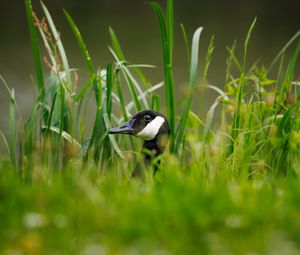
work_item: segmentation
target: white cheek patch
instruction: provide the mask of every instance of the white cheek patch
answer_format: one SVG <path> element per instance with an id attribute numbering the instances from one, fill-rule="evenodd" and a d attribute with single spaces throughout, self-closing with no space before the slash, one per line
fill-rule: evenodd
<path id="1" fill-rule="evenodd" d="M 159 116 L 156 117 L 156 118 L 149 123 L 148 122 L 147 126 L 138 133 L 137 136 L 146 140 L 152 140 L 157 134 L 160 128 L 163 124 L 165 120 L 164 119 L 163 117 Z"/>

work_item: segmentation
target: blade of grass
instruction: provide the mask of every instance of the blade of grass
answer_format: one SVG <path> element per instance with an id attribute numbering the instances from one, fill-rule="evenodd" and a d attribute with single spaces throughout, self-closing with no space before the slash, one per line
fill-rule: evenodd
<path id="1" fill-rule="evenodd" d="M 50 113 L 47 124 L 48 130 L 50 130 L 51 123 L 54 110 L 57 96 L 57 93 L 55 93 L 55 94 L 52 101 L 52 106 L 50 112 Z"/>
<path id="2" fill-rule="evenodd" d="M 244 75 L 246 75 L 242 72 L 237 86 L 237 90 L 235 96 L 235 112 L 232 120 L 232 124 L 230 132 L 231 132 L 231 139 L 230 144 L 228 148 L 227 154 L 228 158 L 234 151 L 236 142 L 241 130 L 242 115 L 241 112 L 243 100 L 244 96 L 243 97 L 244 89 L 244 84 L 247 79 Z"/>
<path id="3" fill-rule="evenodd" d="M 176 131 L 176 146 L 175 150 L 178 151 L 179 147 L 182 145 L 183 141 L 184 132 L 187 120 L 191 105 L 194 92 L 196 85 L 197 70 L 198 66 L 199 54 L 199 46 L 200 38 L 203 28 L 204 27 L 199 27 L 194 33 L 192 42 L 191 57 L 191 67 L 189 81 L 189 93 L 187 98 L 185 102 L 184 109 L 178 127 Z"/>
<path id="4" fill-rule="evenodd" d="M 180 24 L 183 36 L 185 46 L 185 50 L 186 56 L 188 66 L 188 70 L 190 73 L 190 57 L 191 59 L 190 52 L 190 48 L 188 39 L 187 35 L 186 30 L 183 24 L 182 23 Z"/>
<path id="5" fill-rule="evenodd" d="M 234 41 L 231 47 L 231 48 L 227 48 L 227 50 L 230 49 L 230 52 L 234 53 L 233 54 L 229 54 L 229 55 L 226 60 L 226 67 L 225 84 L 229 81 L 229 80 L 231 73 L 232 62 L 236 45 L 236 41 Z"/>
<path id="6" fill-rule="evenodd" d="M 109 49 L 116 60 L 119 67 L 123 73 L 125 80 L 126 80 L 130 90 L 132 97 L 132 98 L 136 100 L 136 94 L 135 90 L 132 86 L 133 84 L 141 96 L 142 94 L 142 90 L 138 83 L 127 67 L 126 60 L 123 53 L 118 39 L 115 33 L 111 27 L 110 26 L 109 31 L 109 32 L 113 47 L 114 51 L 109 46 Z M 149 107 L 146 98 L 142 97 L 142 101 L 144 105 L 144 106 L 147 110 Z M 137 111 L 140 111 L 141 109 L 140 103 L 137 101 L 135 101 Z"/>
<path id="7" fill-rule="evenodd" d="M 95 95 L 96 99 L 96 101 L 98 100 L 98 96 L 99 90 L 98 91 L 97 81 L 94 79 L 91 78 L 95 76 L 95 71 L 94 66 L 91 60 L 91 58 L 86 45 L 83 39 L 79 30 L 70 14 L 65 10 L 64 9 L 64 13 L 73 32 L 79 46 L 84 57 L 86 64 L 88 68 L 89 72 L 92 82 Z"/>
<path id="8" fill-rule="evenodd" d="M 3 132 L 0 130 L 0 135 L 2 139 L 6 149 L 9 155 L 9 157 L 11 157 L 11 153 L 9 145 Z"/>
<path id="9" fill-rule="evenodd" d="M 50 130 L 51 131 L 62 136 L 65 140 L 79 148 L 81 148 L 81 146 L 79 142 L 69 134 L 66 132 L 61 130 L 57 127 L 51 126 L 49 127 L 44 125 L 43 127 L 42 125 L 42 129 Z"/>
<path id="10" fill-rule="evenodd" d="M 129 88 L 131 96 L 132 96 L 137 113 L 139 110 L 140 112 L 142 108 L 137 95 L 132 81 L 125 73 L 124 77 Z M 122 71 L 123 73 L 124 75 L 124 71 Z"/>
<path id="11" fill-rule="evenodd" d="M 206 87 L 213 90 L 219 94 L 222 98 L 224 100 L 229 100 L 229 99 L 225 92 L 222 90 L 217 86 L 208 84 L 209 85 L 205 85 L 205 87 Z"/>
<path id="12" fill-rule="evenodd" d="M 125 57 L 122 50 L 118 39 L 117 38 L 117 37 L 114 31 L 110 26 L 109 28 L 109 33 L 112 43 L 114 50 L 116 54 L 121 61 L 125 61 Z"/>
<path id="13" fill-rule="evenodd" d="M 281 85 L 279 93 L 277 97 L 278 98 L 276 108 L 276 112 L 278 112 L 284 103 L 287 99 L 288 95 L 290 92 L 290 88 L 297 62 L 299 54 L 300 46 L 300 41 L 299 41 L 295 50 L 288 65 L 287 69 L 284 74 L 284 75 L 278 78 L 278 81 L 282 81 L 280 83 Z M 283 69 L 282 68 L 282 65 L 283 59 L 282 59 L 279 70 Z M 281 73 L 280 73 L 281 75 L 283 74 Z"/>
<path id="14" fill-rule="evenodd" d="M 65 10 L 64 9 L 64 13 L 73 32 L 79 46 L 83 55 L 87 66 L 91 77 L 92 76 L 93 76 L 95 72 L 94 67 L 92 63 L 91 58 L 86 45 L 83 39 L 79 30 L 70 14 Z"/>
<path id="15" fill-rule="evenodd" d="M 3 84 L 8 92 L 10 97 L 12 97 L 12 91 L 9 87 L 6 81 L 2 75 L 0 73 L 0 80 Z M 19 118 L 21 119 L 22 117 L 18 106 L 16 100 L 15 102 L 15 106 L 16 112 Z"/>
<path id="16" fill-rule="evenodd" d="M 165 20 L 162 9 L 158 3 L 151 3 L 151 6 L 155 13 L 157 17 L 161 34 L 162 47 L 163 51 L 164 72 L 165 90 L 165 95 L 167 112 L 167 116 L 169 120 L 170 130 L 170 152 L 175 152 L 175 96 L 174 89 L 173 72 L 172 61 L 173 39 L 173 1 L 169 0 L 167 3 L 167 20 Z"/>
<path id="17" fill-rule="evenodd" d="M 117 70 L 115 75 L 116 79 L 117 89 L 118 96 L 120 103 L 121 108 L 124 121 L 127 121 L 128 119 L 128 115 L 130 115 L 130 114 L 127 110 L 125 104 L 124 97 L 122 89 L 122 87 L 121 83 L 119 70 Z M 130 138 L 130 142 L 133 150 L 135 151 L 137 146 L 136 145 L 131 136 Z"/>
<path id="18" fill-rule="evenodd" d="M 16 111 L 21 119 L 20 114 L 20 113 L 16 104 L 15 96 L 15 92 L 13 88 L 11 90 L 2 75 L 0 75 L 0 79 L 9 93 L 9 142 L 8 144 L 9 148 L 11 163 L 14 167 L 16 164 L 16 124 L 17 126 L 16 119 Z"/>
<path id="19" fill-rule="evenodd" d="M 237 59 L 237 58 L 234 53 L 234 49 L 228 47 L 226 48 L 230 55 L 230 59 L 232 59 L 238 69 L 240 73 L 243 73 L 243 69 L 241 65 Z"/>
<path id="20" fill-rule="evenodd" d="M 15 111 L 15 94 L 14 89 L 11 89 L 10 99 L 9 108 L 9 142 L 11 161 L 12 164 L 15 165 L 15 156 L 16 150 L 15 152 L 16 144 L 16 130 Z"/>
<path id="21" fill-rule="evenodd" d="M 300 50 L 300 39 L 297 44 L 296 48 L 289 63 L 288 70 L 288 77 L 289 77 L 288 79 L 290 83 L 291 83 L 293 79 L 294 73 L 295 72 L 298 61 Z"/>
<path id="22" fill-rule="evenodd" d="M 280 85 L 283 81 L 284 77 L 283 76 L 283 69 L 285 57 L 285 55 L 284 53 L 281 57 L 280 63 L 278 68 L 276 80 L 275 89 L 275 96 L 273 102 L 273 114 L 274 112 L 273 118 L 274 116 L 273 121 L 277 120 L 276 119 L 276 118 L 280 111 L 280 107 L 282 95 L 280 93 Z"/>
<path id="23" fill-rule="evenodd" d="M 115 136 L 113 135 L 108 135 L 108 136 L 113 147 L 116 152 L 119 156 L 119 157 L 123 159 L 125 158 L 124 155 L 119 147 L 117 141 L 116 143 Z M 110 129 L 111 129 L 111 124 L 109 118 L 107 114 L 104 114 L 104 122 L 107 130 Z"/>
<path id="24" fill-rule="evenodd" d="M 209 110 L 207 114 L 206 120 L 203 133 L 203 140 L 204 144 L 207 143 L 210 131 L 211 131 L 212 122 L 215 110 L 218 105 L 219 101 L 217 99 L 212 105 Z M 204 149 L 203 152 L 205 151 Z"/>
<path id="25" fill-rule="evenodd" d="M 152 95 L 151 98 L 151 108 L 149 109 L 154 110 L 155 110 L 159 112 L 160 112 L 161 109 L 160 96 L 156 95 Z"/>
<path id="26" fill-rule="evenodd" d="M 112 103 L 112 99 L 113 81 L 113 75 L 112 64 L 108 64 L 107 69 L 106 86 L 107 90 L 106 91 L 106 112 L 109 119 L 111 118 Z"/>
<path id="27" fill-rule="evenodd" d="M 214 36 L 212 36 L 210 40 L 209 45 L 207 51 L 207 52 L 204 63 L 202 70 L 202 79 L 204 82 L 207 78 L 208 71 L 210 64 L 212 60 L 212 55 L 214 51 Z"/>
<path id="28" fill-rule="evenodd" d="M 117 72 L 116 75 L 117 91 L 120 102 L 120 104 L 122 112 L 123 117 L 126 122 L 128 119 L 128 117 L 125 104 L 123 92 L 121 83 L 120 79 L 119 72 Z"/>
<path id="29" fill-rule="evenodd" d="M 35 70 L 39 92 L 40 97 L 41 101 L 44 101 L 45 93 L 44 80 L 42 67 L 40 50 L 39 47 L 39 41 L 37 35 L 37 34 L 34 23 L 33 12 L 31 0 L 25 0 L 25 6 L 26 10 L 27 20 L 29 31 L 31 41 L 31 45 L 34 59 Z"/>
<path id="30" fill-rule="evenodd" d="M 55 55 L 54 51 L 50 45 L 48 40 L 51 40 L 47 37 L 49 37 L 49 35 L 46 35 L 44 29 L 43 31 L 42 25 L 39 24 L 37 27 L 37 28 L 39 32 L 45 47 L 48 53 L 48 55 L 50 58 L 51 63 L 52 65 L 51 69 L 58 70 L 59 68 L 58 69 L 59 64 L 58 64 L 56 59 L 54 55 Z"/>
<path id="31" fill-rule="evenodd" d="M 129 65 L 131 66 L 127 66 L 129 67 L 127 68 L 132 67 L 134 68 L 134 70 L 142 82 L 142 84 L 143 84 L 146 89 L 147 87 L 147 89 L 151 87 L 151 84 L 150 83 L 145 76 L 141 70 L 140 67 L 143 67 L 156 68 L 155 66 L 150 66 L 150 65 L 148 66 L 144 65 L 146 66 L 138 65 L 140 66 L 133 65 L 135 66 Z"/>
<path id="32" fill-rule="evenodd" d="M 93 74 L 86 84 L 83 87 L 79 93 L 75 96 L 74 101 L 77 102 L 83 99 L 86 94 L 86 93 L 93 84 L 95 79 L 95 76 L 97 75 Z"/>
<path id="33" fill-rule="evenodd" d="M 98 108 L 101 108 L 102 106 L 103 97 L 102 93 L 103 87 L 102 82 L 103 82 L 101 74 L 101 72 L 102 71 L 98 70 L 96 77 L 94 81 L 93 86 L 95 92 L 96 100 Z"/>
<path id="34" fill-rule="evenodd" d="M 286 51 L 290 46 L 300 35 L 300 30 L 298 31 L 297 31 L 293 37 L 287 42 L 276 56 L 272 62 L 268 69 L 268 73 L 271 70 L 280 58 Z"/>
<path id="35" fill-rule="evenodd" d="M 70 71 L 70 70 L 67 57 L 61 40 L 60 35 L 57 30 L 52 18 L 46 6 L 41 1 L 42 8 L 44 12 L 50 27 L 54 38 L 55 38 L 61 59 L 66 78 L 67 88 L 74 92 L 74 90 L 71 78 Z"/>
<path id="36" fill-rule="evenodd" d="M 61 84 L 60 89 L 60 132 L 64 131 L 65 121 L 65 113 L 66 109 L 65 104 L 65 90 Z M 61 133 L 60 134 L 61 136 Z"/>
<path id="37" fill-rule="evenodd" d="M 114 51 L 109 46 L 109 49 L 112 54 L 116 60 L 119 68 L 121 71 L 128 86 L 131 96 L 134 101 L 136 109 L 136 111 L 140 111 L 142 108 L 137 95 L 135 88 L 138 90 L 140 95 L 144 95 L 143 94 L 142 90 L 127 68 L 122 61 L 119 60 L 118 57 Z M 144 97 L 142 97 L 142 101 L 144 102 L 144 105 L 147 109 L 148 108 L 148 104 L 146 98 Z"/>
<path id="38" fill-rule="evenodd" d="M 174 34 L 173 36 L 174 18 L 174 9 L 173 0 L 167 0 L 167 31 L 169 46 L 169 53 L 170 63 L 172 63 L 173 55 L 173 42 Z"/>
<path id="39" fill-rule="evenodd" d="M 143 96 L 145 96 L 157 90 L 163 86 L 165 84 L 162 82 L 160 83 L 155 85 L 148 89 L 143 92 Z M 126 107 L 127 113 L 129 110 L 129 113 L 134 106 L 134 101 L 132 101 L 128 103 Z M 138 99 L 140 100 L 142 96 L 139 96 Z"/>
<path id="40" fill-rule="evenodd" d="M 96 98 L 97 104 L 97 108 L 96 115 L 93 127 L 91 138 L 88 142 L 88 145 L 84 146 L 88 149 L 86 149 L 86 154 L 83 155 L 83 161 L 86 162 L 88 158 L 88 153 L 90 150 L 93 144 L 95 145 L 94 155 L 94 159 L 96 163 L 98 162 L 101 144 L 103 144 L 103 140 L 98 139 L 103 135 L 105 131 L 104 122 L 102 115 L 102 84 L 101 79 L 100 72 L 98 72 L 97 79 L 98 89 L 99 93 L 97 95 L 97 100 Z"/>
<path id="41" fill-rule="evenodd" d="M 134 86 L 137 90 L 139 94 L 138 99 L 139 97 L 142 103 L 143 101 L 144 108 L 148 109 L 149 107 L 147 100 L 147 99 L 144 95 L 143 91 L 139 85 L 137 81 L 126 66 L 124 65 L 122 65 L 121 68 L 121 70 L 124 74 L 125 79 Z M 140 107 L 141 109 L 141 106 Z"/>
<path id="42" fill-rule="evenodd" d="M 86 154 L 82 156 L 84 156 L 83 160 L 86 161 L 88 160 L 88 153 L 90 150 L 96 139 L 100 133 L 101 127 L 101 120 L 102 122 L 101 116 L 102 110 L 101 106 L 98 106 L 97 109 L 96 115 L 93 127 L 91 138 L 88 142 L 88 145 L 84 146 L 88 149 L 84 150 L 86 151 Z M 101 133 L 103 133 L 102 131 Z M 98 142 L 100 142 L 99 140 Z"/>
<path id="43" fill-rule="evenodd" d="M 244 49 L 243 66 L 243 71 L 244 73 L 246 69 L 246 65 L 247 53 L 248 49 L 249 41 L 251 37 L 252 32 L 255 26 L 257 18 L 255 18 L 252 23 L 248 31 L 244 44 Z"/>

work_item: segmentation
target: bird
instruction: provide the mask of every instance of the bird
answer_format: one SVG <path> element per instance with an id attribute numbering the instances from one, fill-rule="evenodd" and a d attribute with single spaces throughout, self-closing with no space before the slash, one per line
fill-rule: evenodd
<path id="1" fill-rule="evenodd" d="M 135 114 L 131 119 L 117 127 L 108 130 L 108 134 L 128 134 L 143 139 L 144 141 L 141 154 L 143 155 L 143 162 L 137 164 L 131 176 L 132 177 L 138 177 L 145 178 L 143 170 L 149 168 L 152 164 L 153 168 L 153 177 L 156 174 L 160 160 L 159 156 L 164 152 L 168 142 L 170 134 L 170 129 L 169 124 L 167 119 L 164 115 L 159 112 L 152 110 L 144 110 Z"/>

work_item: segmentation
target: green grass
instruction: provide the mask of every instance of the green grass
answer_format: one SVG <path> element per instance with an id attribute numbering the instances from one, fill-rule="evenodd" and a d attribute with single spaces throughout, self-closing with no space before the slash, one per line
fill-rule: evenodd
<path id="1" fill-rule="evenodd" d="M 299 206 L 300 184 L 298 180 L 287 182 L 261 181 L 255 182 L 228 180 L 221 175 L 209 182 L 205 176 L 199 176 L 200 168 L 194 169 L 199 173 L 183 177 L 180 166 L 175 164 L 171 167 L 165 168 L 165 180 L 163 186 L 149 185 L 131 182 L 130 184 L 116 184 L 115 175 L 103 177 L 92 169 L 81 172 L 73 168 L 65 169 L 62 175 L 53 175 L 43 168 L 35 167 L 33 171 L 34 180 L 31 185 L 22 184 L 9 167 L 2 166 L 0 173 L 1 216 L 0 229 L 0 248 L 3 254 L 125 254 L 129 253 L 150 254 L 161 252 L 169 254 L 236 254 L 298 254 L 300 248 L 299 229 L 300 225 Z"/>
<path id="2" fill-rule="evenodd" d="M 9 132 L 0 131 L 0 138 L 8 152 L 0 160 L 0 254 L 248 254 L 300 254 L 299 178 L 300 166 L 299 70 L 300 36 L 299 30 L 280 50 L 271 63 L 249 63 L 247 57 L 255 29 L 256 18 L 252 23 L 242 43 L 234 42 L 228 50 L 223 84 L 218 87 L 207 83 L 207 79 L 217 38 L 212 36 L 205 52 L 200 39 L 202 26 L 195 31 L 190 46 L 187 29 L 181 24 L 189 77 L 185 97 L 175 92 L 177 84 L 173 76 L 173 54 L 182 54 L 174 51 L 174 30 L 173 1 L 168 0 L 165 12 L 158 3 L 151 3 L 161 34 L 164 81 L 157 84 L 151 84 L 144 72 L 144 68 L 156 68 L 149 64 L 136 65 L 128 60 L 112 27 L 107 30 L 112 43 L 108 50 L 112 55 L 112 62 L 98 69 L 93 62 L 75 19 L 65 10 L 66 21 L 70 26 L 78 45 L 78 51 L 83 57 L 88 75 L 85 81 L 77 78 L 81 72 L 71 67 L 59 32 L 46 6 L 42 5 L 44 19 L 33 13 L 30 0 L 25 0 L 26 11 L 35 67 L 35 82 L 37 94 L 30 117 L 24 121 L 19 114 L 14 89 L 9 87 L 1 75 L 1 80 L 9 94 Z M 138 158 L 141 142 L 135 138 L 124 136 L 108 136 L 107 130 L 127 120 L 137 111 L 148 108 L 164 112 L 170 121 L 171 133 L 168 151 L 164 154 L 159 173 L 154 177 L 148 173 L 145 183 L 138 180 L 128 181 Z M 204 119 L 197 115 L 197 107 L 202 107 L 202 103 L 193 101 L 193 96 L 201 85 L 218 93 Z M 87 114 L 93 117 L 93 127 L 86 126 Z M 242 45 L 243 56 L 239 57 L 235 52 Z M 92 101 L 94 108 L 93 112 L 86 106 Z M 158 96 L 161 91 L 164 98 Z"/>

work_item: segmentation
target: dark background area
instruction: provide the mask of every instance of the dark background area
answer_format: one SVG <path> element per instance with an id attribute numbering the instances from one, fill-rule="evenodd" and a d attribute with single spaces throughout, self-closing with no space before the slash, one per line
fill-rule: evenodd
<path id="1" fill-rule="evenodd" d="M 209 1 L 175 0 L 175 26 L 174 67 L 175 73 L 176 93 L 180 93 L 180 85 L 187 81 L 187 67 L 183 41 L 179 24 L 182 22 L 185 26 L 190 39 L 195 29 L 199 26 L 204 26 L 200 48 L 200 54 L 204 55 L 210 37 L 215 34 L 215 50 L 208 78 L 210 83 L 222 87 L 226 68 L 225 63 L 227 54 L 226 47 L 231 45 L 236 38 L 238 42 L 238 52 L 242 51 L 243 41 L 249 27 L 254 18 L 258 18 L 250 44 L 248 61 L 249 65 L 258 59 L 268 65 L 283 45 L 293 36 L 300 27 L 300 0 L 277 1 L 263 0 L 247 1 L 243 0 Z M 84 1 L 74 0 L 44 0 L 61 35 L 71 67 L 76 68 L 85 68 L 82 56 L 62 11 L 63 7 L 69 11 L 79 28 L 91 54 L 94 64 L 103 67 L 114 60 L 107 49 L 109 42 L 108 27 L 112 26 L 118 37 L 128 60 L 134 63 L 155 64 L 158 68 L 147 73 L 151 82 L 156 83 L 162 80 L 162 58 L 159 28 L 155 15 L 149 5 L 140 0 L 132 0 L 128 1 L 120 0 L 88 0 Z M 34 85 L 32 81 L 34 74 L 33 61 L 24 8 L 23 0 L 8 1 L 0 0 L 0 73 L 5 79 L 10 87 L 15 88 L 17 100 L 22 115 L 26 117 L 31 109 L 34 96 Z M 1 82 L 0 89 L 0 105 L 1 109 L 0 124 L 0 129 L 6 133 L 8 117 L 8 94 Z M 33 5 L 38 14 L 42 15 L 39 1 L 32 0 Z M 213 99 L 206 98 L 206 102 L 200 103 L 203 113 L 207 111 L 206 105 Z M 164 6 L 166 1 L 158 1 Z"/>

